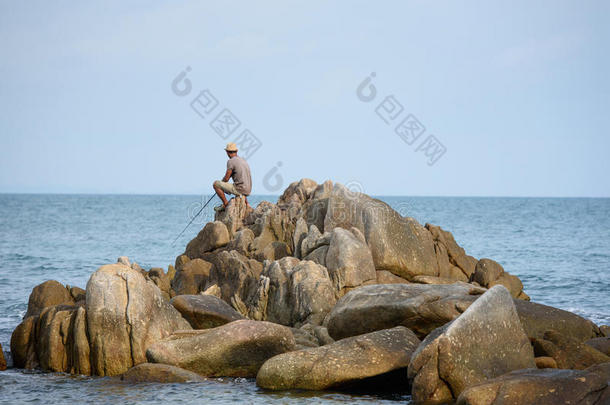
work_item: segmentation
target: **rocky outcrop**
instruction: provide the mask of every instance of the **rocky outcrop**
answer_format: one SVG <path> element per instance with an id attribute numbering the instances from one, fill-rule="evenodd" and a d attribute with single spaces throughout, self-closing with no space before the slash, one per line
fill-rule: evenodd
<path id="1" fill-rule="evenodd" d="M 467 281 L 475 271 L 477 260 L 465 253 L 464 249 L 459 246 L 450 232 L 444 230 L 440 227 L 428 223 L 424 226 L 431 234 L 434 241 L 434 246 L 436 258 L 438 265 L 438 274 L 422 274 L 437 276 L 444 278 L 454 279 L 462 281 Z"/>
<path id="2" fill-rule="evenodd" d="M 404 327 L 397 327 L 392 329 L 384 330 L 341 340 L 322 347 L 295 351 L 275 356 L 264 363 L 257 375 L 257 385 L 266 389 L 278 390 L 295 389 L 318 390 L 343 387 L 355 384 L 362 384 L 365 379 L 386 374 L 396 370 L 404 369 L 408 366 L 412 353 L 420 342 L 418 338 L 411 331 Z"/>
<path id="3" fill-rule="evenodd" d="M 56 305 L 73 305 L 75 302 L 73 297 L 67 287 L 54 280 L 49 280 L 35 287 L 31 292 L 28 303 L 28 309 L 24 317 L 25 318 L 35 315 L 39 315 L 44 308 Z"/>
<path id="4" fill-rule="evenodd" d="M 168 364 L 186 369 L 208 377 L 255 377 L 259 369 L 266 360 L 276 355 L 295 349 L 295 340 L 289 328 L 272 323 L 247 320 L 240 320 L 212 329 L 188 332 L 183 334 L 178 333 L 169 338 L 154 344 L 147 350 L 147 357 L 150 362 Z"/>
<path id="5" fill-rule="evenodd" d="M 205 329 L 217 327 L 236 320 L 244 319 L 244 317 L 225 302 L 215 296 L 197 294 L 199 295 L 182 295 L 174 297 L 170 302 L 190 324 L 195 329 Z"/>
<path id="6" fill-rule="evenodd" d="M 408 371 L 409 378 L 412 382 L 412 396 L 415 401 L 448 402 L 460 395 L 460 393 L 469 387 L 514 370 L 535 367 L 533 350 L 519 320 L 513 301 L 507 289 L 502 286 L 495 286 L 479 298 L 461 315 L 455 320 L 431 333 L 421 344 L 413 355 Z"/>
<path id="7" fill-rule="evenodd" d="M 594 348 L 569 336 L 563 335 L 554 330 L 550 330 L 545 332 L 542 338 L 533 339 L 533 345 L 536 356 L 544 356 L 553 358 L 560 369 L 577 369 L 582 370 L 596 364 L 610 362 L 610 357 Z"/>
<path id="8" fill-rule="evenodd" d="M 222 222 L 218 221 L 214 221 L 206 224 L 196 237 L 188 243 L 184 254 L 191 259 L 200 258 L 206 253 L 228 244 L 230 240 L 229 232 L 226 225 Z"/>
<path id="9" fill-rule="evenodd" d="M 605 354 L 606 356 L 610 356 L 610 337 L 601 337 L 597 338 L 594 338 L 586 341 L 585 344 Z"/>
<path id="10" fill-rule="evenodd" d="M 91 277 L 87 285 L 87 323 L 91 353 L 91 367 L 93 374 L 104 376 L 120 375 L 133 366 L 146 361 L 145 352 L 147 347 L 169 335 L 175 330 L 192 328 L 176 309 L 163 299 L 161 292 L 153 282 L 144 278 L 139 272 L 120 264 L 101 266 Z"/>
<path id="11" fill-rule="evenodd" d="M 610 399 L 610 390 L 608 386 L 608 378 L 591 371 L 562 370 L 546 369 L 539 370 L 531 369 L 524 369 L 511 372 L 470 387 L 462 392 L 457 401 L 457 405 L 549 405 L 566 404 L 601 405 L 608 404 Z"/>
<path id="12" fill-rule="evenodd" d="M 417 275 L 438 275 L 439 270 L 434 248 L 434 242 L 430 232 L 414 220 L 403 217 L 385 203 L 361 193 L 352 192 L 340 184 L 335 184 L 328 200 L 328 207 L 324 222 L 324 231 L 330 231 L 338 227 L 349 229 L 355 227 L 363 234 L 370 249 L 376 270 L 387 270 L 403 278 L 410 279 Z"/>
<path id="13" fill-rule="evenodd" d="M 240 230 L 244 227 L 244 223 L 247 216 L 253 211 L 252 208 L 248 207 L 244 198 L 231 198 L 228 205 L 224 210 L 215 213 L 214 221 L 222 222 L 226 227 L 229 233 L 229 236 L 232 237 Z"/>
<path id="14" fill-rule="evenodd" d="M 126 382 L 133 383 L 149 382 L 166 383 L 205 382 L 205 379 L 196 373 L 173 366 L 165 364 L 142 363 L 134 367 L 133 367 L 121 376 L 121 380 Z"/>
<path id="15" fill-rule="evenodd" d="M 328 317 L 328 331 L 331 337 L 338 340 L 343 338 L 401 325 L 410 329 L 422 338 L 432 331 L 458 317 L 485 290 L 465 283 L 448 285 L 396 284 L 375 285 L 365 286 L 352 291 L 341 298 L 333 308 Z"/>

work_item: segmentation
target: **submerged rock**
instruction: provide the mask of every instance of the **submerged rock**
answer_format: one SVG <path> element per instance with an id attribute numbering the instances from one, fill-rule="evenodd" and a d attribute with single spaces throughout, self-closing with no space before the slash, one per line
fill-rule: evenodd
<path id="1" fill-rule="evenodd" d="M 610 390 L 607 383 L 608 377 L 604 377 L 594 372 L 569 370 L 539 369 L 526 369 L 511 372 L 470 387 L 461 393 L 457 401 L 457 405 L 548 405 L 565 404 L 604 405 L 609 403 L 610 397 Z"/>
<path id="2" fill-rule="evenodd" d="M 201 382 L 206 380 L 196 373 L 173 366 L 165 364 L 143 363 L 130 369 L 121 376 L 121 380 L 131 383 L 150 382 L 167 383 Z"/>
<path id="3" fill-rule="evenodd" d="M 259 369 L 266 360 L 274 356 L 295 349 L 295 341 L 290 329 L 273 323 L 247 320 L 239 320 L 216 328 L 190 332 L 183 337 L 179 334 L 150 346 L 146 353 L 148 362 L 168 364 L 186 369 L 208 377 L 255 377 Z"/>
<path id="4" fill-rule="evenodd" d="M 205 329 L 217 327 L 236 320 L 244 319 L 244 317 L 225 302 L 218 298 L 212 295 L 182 295 L 174 297 L 170 302 L 182 315 L 191 325 L 195 329 Z"/>
<path id="5" fill-rule="evenodd" d="M 163 299 L 161 292 L 153 282 L 144 278 L 139 272 L 120 264 L 101 266 L 91 277 L 87 285 L 87 323 L 90 340 L 92 373 L 97 375 L 104 376 L 120 375 L 133 366 L 146 361 L 145 351 L 151 344 L 168 336 L 175 330 L 191 328 L 189 324 L 169 302 Z"/>
<path id="6" fill-rule="evenodd" d="M 520 322 L 512 299 L 507 289 L 502 286 L 494 286 L 477 300 L 461 315 L 455 320 L 431 333 L 416 350 L 408 369 L 409 378 L 412 382 L 412 396 L 416 402 L 449 402 L 469 387 L 514 370 L 536 367 L 532 348 Z"/>
<path id="7" fill-rule="evenodd" d="M 404 369 L 408 366 L 412 353 L 420 342 L 418 338 L 411 331 L 404 327 L 397 327 L 392 329 L 384 330 L 345 339 L 321 347 L 290 352 L 273 357 L 264 363 L 257 376 L 257 385 L 263 388 L 275 390 L 297 389 L 318 390 L 342 387 L 360 383 L 365 379 L 384 374 L 400 369 Z"/>

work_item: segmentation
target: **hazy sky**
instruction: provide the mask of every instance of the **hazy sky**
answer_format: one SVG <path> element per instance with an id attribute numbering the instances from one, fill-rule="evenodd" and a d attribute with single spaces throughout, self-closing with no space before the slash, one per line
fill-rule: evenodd
<path id="1" fill-rule="evenodd" d="M 212 181 L 224 175 L 226 157 L 222 147 L 248 129 L 262 144 L 249 158 L 254 177 L 254 194 L 270 194 L 298 178 L 332 179 L 376 195 L 610 196 L 610 45 L 610 2 L 576 1 L 340 1 L 234 1 L 202 2 L 162 1 L 5 1 L 0 1 L 0 192 L 202 193 L 210 193 Z M 217 116 L 224 117 L 226 108 L 242 123 L 238 128 L 221 127 L 220 135 L 210 126 Z M 423 133 L 413 126 L 403 140 L 396 132 L 404 118 L 411 124 L 413 116 L 426 128 Z M 184 81 L 171 82 L 189 66 L 190 93 Z M 367 83 L 357 97 L 357 87 L 373 72 L 374 95 Z"/>

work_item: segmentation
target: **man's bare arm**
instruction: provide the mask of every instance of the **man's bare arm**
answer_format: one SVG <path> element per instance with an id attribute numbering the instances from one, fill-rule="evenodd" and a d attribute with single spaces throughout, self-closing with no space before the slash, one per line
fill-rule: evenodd
<path id="1" fill-rule="evenodd" d="M 232 169 L 227 169 L 225 175 L 222 180 L 224 182 L 228 182 L 228 181 L 231 177 L 232 173 Z"/>

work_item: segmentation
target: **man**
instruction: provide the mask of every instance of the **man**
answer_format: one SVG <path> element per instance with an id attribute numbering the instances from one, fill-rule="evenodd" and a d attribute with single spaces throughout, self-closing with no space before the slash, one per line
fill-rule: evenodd
<path id="1" fill-rule="evenodd" d="M 213 188 L 222 201 L 222 206 L 214 207 L 217 212 L 225 209 L 228 203 L 225 193 L 231 194 L 237 197 L 244 196 L 246 205 L 249 206 L 247 197 L 251 192 L 252 182 L 251 177 L 250 168 L 246 160 L 237 155 L 238 149 L 235 143 L 227 143 L 225 150 L 229 159 L 227 163 L 227 169 L 222 181 L 214 181 Z M 233 183 L 227 182 L 231 178 L 233 179 Z"/>

